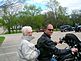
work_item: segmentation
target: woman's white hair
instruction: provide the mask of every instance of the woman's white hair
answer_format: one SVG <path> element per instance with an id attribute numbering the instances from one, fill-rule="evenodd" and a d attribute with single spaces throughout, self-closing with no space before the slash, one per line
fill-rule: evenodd
<path id="1" fill-rule="evenodd" d="M 25 35 L 28 33 L 26 32 L 32 32 L 32 27 L 30 26 L 24 26 L 21 30 L 24 36 Z"/>

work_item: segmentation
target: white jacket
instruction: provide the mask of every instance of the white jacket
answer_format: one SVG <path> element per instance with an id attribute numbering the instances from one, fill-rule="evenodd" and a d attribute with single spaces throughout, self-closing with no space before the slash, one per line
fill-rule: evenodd
<path id="1" fill-rule="evenodd" d="M 27 36 L 25 37 L 24 35 L 23 39 L 22 39 L 19 47 L 18 50 L 19 61 L 32 61 L 36 61 L 39 54 L 40 54 L 39 50 L 37 50 L 37 47 L 36 49 L 34 44 L 29 42 L 30 41 L 34 38 L 28 36 L 27 38 Z M 32 53 L 31 55 L 29 54 Z M 30 59 L 31 57 L 31 60 Z"/>

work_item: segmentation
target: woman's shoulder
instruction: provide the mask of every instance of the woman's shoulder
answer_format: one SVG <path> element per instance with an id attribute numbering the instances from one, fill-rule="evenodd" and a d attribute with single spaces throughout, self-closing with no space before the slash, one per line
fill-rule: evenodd
<path id="1" fill-rule="evenodd" d="M 23 40 L 22 43 L 29 46 L 35 46 L 33 43 L 26 40 Z"/>

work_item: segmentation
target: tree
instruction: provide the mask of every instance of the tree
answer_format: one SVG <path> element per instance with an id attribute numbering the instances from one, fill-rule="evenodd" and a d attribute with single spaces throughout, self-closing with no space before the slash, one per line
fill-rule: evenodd
<path id="1" fill-rule="evenodd" d="M 68 15 L 67 12 L 67 8 L 65 7 L 59 6 L 58 11 L 58 18 L 59 22 L 58 20 L 59 24 L 59 25 L 68 24 L 69 24 L 69 20 L 70 20 Z"/>
<path id="2" fill-rule="evenodd" d="M 77 22 L 78 23 L 81 24 L 81 20 L 80 22 L 81 18 L 81 11 L 79 10 L 73 10 L 70 17 L 73 23 L 74 26 Z"/>
<path id="3" fill-rule="evenodd" d="M 36 29 L 40 29 L 43 28 L 43 24 L 45 24 L 44 19 L 44 15 L 40 15 L 42 14 L 38 15 L 37 15 L 33 17 L 34 21 L 33 22 L 33 26 L 32 27 Z"/>
<path id="4" fill-rule="evenodd" d="M 49 0 L 47 3 L 47 7 L 50 8 L 51 11 L 48 12 L 47 15 L 49 14 L 48 18 L 49 16 L 48 20 L 50 21 L 47 22 L 51 22 L 56 28 L 60 26 L 60 25 L 67 24 L 69 24 L 69 20 L 70 20 L 67 13 L 67 8 L 65 7 L 60 6 L 58 1 L 56 0 Z M 49 18 L 50 18 L 51 19 L 49 19 Z M 61 24 L 61 23 L 62 23 L 63 24 Z"/>
<path id="5" fill-rule="evenodd" d="M 59 5 L 58 1 L 54 0 L 49 0 L 47 3 L 47 7 L 51 9 L 50 10 L 53 12 L 54 16 L 55 21 L 56 20 L 58 15 L 57 16 L 57 12 Z"/>
<path id="6" fill-rule="evenodd" d="M 38 22 L 42 23 L 42 20 L 43 16 L 41 14 L 41 8 L 40 7 L 38 8 L 34 5 L 25 5 L 24 8 L 24 10 L 18 13 L 18 16 L 20 20 L 19 23 L 21 23 L 22 26 L 29 25 L 30 25 L 34 28 L 41 26 L 40 25 Z M 39 18 L 40 18 L 40 19 L 39 20 Z M 41 20 L 41 21 L 40 22 L 40 20 Z"/>
<path id="7" fill-rule="evenodd" d="M 28 16 L 32 16 L 39 15 L 42 10 L 40 7 L 38 8 L 34 5 L 25 5 L 24 8 L 24 12 L 25 10 Z"/>
<path id="8" fill-rule="evenodd" d="M 48 1 L 46 6 L 52 11 L 52 15 L 53 15 L 51 19 L 53 20 L 48 20 L 52 22 L 55 27 L 56 28 L 57 28 L 58 22 L 58 14 L 59 2 L 56 0 L 50 0 Z"/>
<path id="9" fill-rule="evenodd" d="M 10 28 L 14 25 L 13 22 L 14 24 L 13 20 L 14 22 L 13 18 L 16 13 L 17 13 L 19 8 L 16 8 L 16 3 L 17 5 L 18 1 L 8 0 L 6 0 L 2 6 L 0 7 L 2 7 L 3 15 L 2 17 L 5 24 L 3 26 L 5 25 L 6 29 L 7 27 L 8 33 L 12 33 L 11 32 Z"/>
<path id="10" fill-rule="evenodd" d="M 67 7 L 65 7 L 59 6 L 58 9 L 57 13 L 60 15 L 65 15 L 63 16 L 67 15 Z"/>

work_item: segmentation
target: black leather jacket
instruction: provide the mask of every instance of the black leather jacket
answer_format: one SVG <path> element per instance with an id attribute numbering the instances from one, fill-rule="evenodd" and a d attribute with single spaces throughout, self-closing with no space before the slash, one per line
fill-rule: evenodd
<path id="1" fill-rule="evenodd" d="M 57 43 L 54 43 L 51 39 L 51 37 L 50 37 L 45 33 L 38 39 L 36 47 L 40 50 L 40 54 L 38 58 L 39 61 L 50 61 L 52 57 L 53 53 L 54 55 L 58 55 L 58 56 L 62 54 L 67 54 L 71 52 L 71 50 L 69 49 L 58 49 L 56 46 L 55 48 L 56 44 Z"/>

